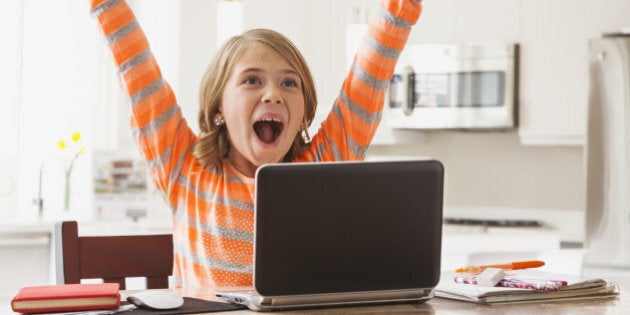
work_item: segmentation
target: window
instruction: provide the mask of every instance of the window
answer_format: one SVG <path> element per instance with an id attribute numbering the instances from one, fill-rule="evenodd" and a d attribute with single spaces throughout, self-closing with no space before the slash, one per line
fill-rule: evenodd
<path id="1" fill-rule="evenodd" d="M 3 47 L 0 51 L 0 90 L 4 98 L 0 118 L 0 142 L 2 146 L 0 153 L 0 219 L 22 219 L 34 217 L 36 213 L 31 201 L 37 195 L 40 166 L 45 165 L 45 172 L 55 168 L 55 155 L 59 153 L 56 145 L 59 140 L 73 131 L 80 131 L 88 140 L 92 133 L 90 126 L 93 120 L 93 112 L 103 93 L 96 80 L 98 71 L 102 71 L 98 58 L 103 55 L 98 51 L 104 49 L 94 22 L 89 15 L 86 3 L 73 0 L 50 1 L 44 0 L 5 0 L 0 2 L 0 28 L 3 40 Z M 90 159 L 86 158 L 76 165 L 79 176 L 89 182 Z M 46 189 L 51 190 L 57 185 L 49 180 Z M 85 193 L 89 192 L 89 186 L 76 185 L 83 188 Z"/>
<path id="2" fill-rule="evenodd" d="M 75 131 L 80 131 L 88 148 L 85 155 L 75 163 L 72 193 L 78 196 L 90 215 L 92 191 L 92 153 L 100 151 L 130 151 L 136 155 L 128 127 L 128 109 L 120 93 L 111 56 L 94 20 L 90 15 L 87 2 L 72 0 L 2 0 L 0 4 L 0 30 L 3 40 L 0 58 L 0 92 L 3 96 L 0 121 L 0 219 L 33 219 L 37 217 L 37 208 L 31 201 L 39 195 L 40 168 L 44 176 L 42 188 L 45 210 L 58 207 L 63 175 L 57 142 Z M 151 40 L 153 50 L 172 86 L 176 87 L 179 23 L 178 3 L 168 0 L 141 2 L 129 0 Z"/>
<path id="3" fill-rule="evenodd" d="M 20 83 L 19 74 L 20 60 L 21 22 L 22 0 L 6 0 L 0 2 L 0 35 L 3 40 L 2 49 L 0 49 L 0 70 L 0 95 L 4 96 L 0 107 L 1 111 L 0 118 L 0 170 L 0 217 L 2 217 L 3 209 L 15 208 L 17 184 L 17 167 L 18 137 L 18 127 L 19 109 L 16 105 L 20 100 Z"/>

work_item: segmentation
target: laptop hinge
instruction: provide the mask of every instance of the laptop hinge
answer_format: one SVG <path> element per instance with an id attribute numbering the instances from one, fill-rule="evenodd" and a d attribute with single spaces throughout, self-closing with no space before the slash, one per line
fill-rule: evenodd
<path id="1" fill-rule="evenodd" d="M 261 305 L 273 306 L 296 305 L 307 306 L 313 304 L 319 305 L 334 304 L 353 304 L 366 302 L 377 303 L 397 302 L 418 300 L 429 299 L 433 297 L 433 288 L 425 288 L 423 289 L 397 290 L 391 291 L 374 291 L 358 292 L 336 293 L 320 294 L 300 295 L 276 296 L 269 298 L 263 298 Z"/>

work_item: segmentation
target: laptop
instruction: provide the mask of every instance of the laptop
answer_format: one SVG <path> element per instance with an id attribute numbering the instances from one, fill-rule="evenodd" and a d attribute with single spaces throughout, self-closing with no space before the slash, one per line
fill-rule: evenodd
<path id="1" fill-rule="evenodd" d="M 215 294 L 220 298 L 244 305 L 254 311 L 268 311 L 298 308 L 402 302 L 422 302 L 431 298 L 440 276 L 441 236 L 443 200 L 443 165 L 437 160 L 411 160 L 402 161 L 307 163 L 271 164 L 260 167 L 256 173 L 255 220 L 253 287 L 246 290 L 219 289 Z"/>

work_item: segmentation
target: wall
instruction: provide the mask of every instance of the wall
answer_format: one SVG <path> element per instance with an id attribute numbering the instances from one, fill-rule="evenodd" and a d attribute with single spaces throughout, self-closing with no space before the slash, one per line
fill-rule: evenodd
<path id="1" fill-rule="evenodd" d="M 517 132 L 493 133 L 450 132 L 437 132 L 425 135 L 423 143 L 412 145 L 372 145 L 367 154 L 386 157 L 405 156 L 418 156 L 438 159 L 444 163 L 446 172 L 445 193 L 445 204 L 451 207 L 470 207 L 544 209 L 581 212 L 584 206 L 583 190 L 582 148 L 575 146 L 550 147 L 546 146 L 521 146 Z"/>

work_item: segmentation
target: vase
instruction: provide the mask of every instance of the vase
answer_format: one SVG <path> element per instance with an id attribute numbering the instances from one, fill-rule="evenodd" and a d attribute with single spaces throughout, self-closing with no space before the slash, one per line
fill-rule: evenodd
<path id="1" fill-rule="evenodd" d="M 71 168 L 66 172 L 65 177 L 64 189 L 63 210 L 65 211 L 69 211 L 70 209 L 70 194 L 71 184 L 70 186 L 71 178 L 71 172 L 72 168 Z"/>

